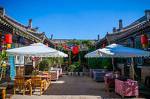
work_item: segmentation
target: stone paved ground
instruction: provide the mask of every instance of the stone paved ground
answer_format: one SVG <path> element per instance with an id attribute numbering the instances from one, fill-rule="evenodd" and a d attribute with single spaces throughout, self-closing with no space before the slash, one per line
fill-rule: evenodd
<path id="1" fill-rule="evenodd" d="M 91 79 L 92 78 L 87 77 L 71 76 L 67 76 L 65 75 L 62 77 L 57 81 L 52 82 L 51 86 L 44 92 L 42 96 L 32 95 L 34 96 L 28 96 L 16 95 L 11 98 L 14 99 L 45 99 L 92 99 L 109 98 L 119 98 L 121 97 L 117 95 L 113 92 L 110 92 L 109 94 L 104 91 L 104 83 L 102 82 L 96 82 Z"/>

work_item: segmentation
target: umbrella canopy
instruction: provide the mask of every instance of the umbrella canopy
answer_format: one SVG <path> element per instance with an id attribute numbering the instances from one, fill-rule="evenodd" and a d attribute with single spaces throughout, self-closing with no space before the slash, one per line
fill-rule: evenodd
<path id="1" fill-rule="evenodd" d="M 106 57 L 105 53 L 100 52 L 99 50 L 99 49 L 92 52 L 86 54 L 85 57 L 86 58 L 93 58 L 96 57 L 94 58 L 102 57 Z"/>
<path id="2" fill-rule="evenodd" d="M 68 57 L 68 54 L 66 54 L 60 51 L 58 51 L 58 55 L 57 53 L 56 57 Z"/>
<path id="3" fill-rule="evenodd" d="M 127 47 L 121 46 L 123 45 L 116 44 L 113 44 L 109 45 L 104 48 L 98 50 L 100 54 L 101 53 L 102 53 L 106 55 L 107 58 L 107 56 L 110 57 L 128 57 L 126 58 L 133 57 L 143 57 L 150 56 L 150 52 L 138 49 Z"/>
<path id="4" fill-rule="evenodd" d="M 121 46 L 123 45 L 116 44 L 112 44 L 105 47 L 106 48 L 99 49 L 95 51 L 89 53 L 84 56 L 87 57 L 126 57 L 124 58 L 133 57 L 143 57 L 150 56 L 150 52 L 138 49 L 127 47 Z"/>
<path id="5" fill-rule="evenodd" d="M 19 48 L 9 49 L 5 51 L 10 55 L 21 56 L 26 56 L 30 57 L 28 56 L 43 57 L 68 57 L 68 55 L 55 49 L 49 47 L 41 43 L 33 43 L 35 44 L 31 44 L 30 46 L 21 47 Z"/>

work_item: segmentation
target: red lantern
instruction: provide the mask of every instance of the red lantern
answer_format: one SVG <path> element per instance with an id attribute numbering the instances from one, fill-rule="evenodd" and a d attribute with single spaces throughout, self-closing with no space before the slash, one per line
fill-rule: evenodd
<path id="1" fill-rule="evenodd" d="M 79 53 L 79 47 L 78 46 L 74 46 L 72 49 L 73 54 L 75 55 Z"/>
<path id="2" fill-rule="evenodd" d="M 11 44 L 12 42 L 12 34 L 5 34 L 5 41 L 7 44 Z"/>
<path id="3" fill-rule="evenodd" d="M 147 45 L 148 43 L 148 38 L 146 34 L 142 34 L 144 35 L 141 35 L 141 43 L 142 45 L 145 44 Z"/>

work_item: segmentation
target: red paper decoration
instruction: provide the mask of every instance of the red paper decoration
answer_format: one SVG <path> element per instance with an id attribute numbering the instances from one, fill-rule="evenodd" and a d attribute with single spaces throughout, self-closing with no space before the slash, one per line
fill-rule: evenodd
<path id="1" fill-rule="evenodd" d="M 5 41 L 7 44 L 11 44 L 12 42 L 12 34 L 5 34 Z"/>
<path id="2" fill-rule="evenodd" d="M 141 44 L 145 44 L 144 45 L 146 44 L 147 46 L 148 42 L 148 38 L 146 34 L 142 34 L 144 35 L 141 35 Z"/>
<path id="3" fill-rule="evenodd" d="M 73 54 L 75 55 L 79 53 L 79 47 L 78 46 L 74 46 L 72 49 Z"/>

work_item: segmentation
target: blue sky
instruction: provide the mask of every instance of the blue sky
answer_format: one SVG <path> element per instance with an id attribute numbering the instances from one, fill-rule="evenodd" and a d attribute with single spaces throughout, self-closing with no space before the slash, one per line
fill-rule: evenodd
<path id="1" fill-rule="evenodd" d="M 4 7 L 6 11 L 6 14 L 10 16 L 16 20 L 26 25 L 28 24 L 28 19 L 32 18 L 33 20 L 33 27 L 39 27 L 39 31 L 44 32 L 45 32 L 49 38 L 52 33 L 54 36 L 54 38 L 71 39 L 97 39 L 97 35 L 99 34 L 101 38 L 105 36 L 106 32 L 112 32 L 112 28 L 115 27 L 119 28 L 118 27 L 118 20 L 121 19 L 123 20 L 123 26 L 129 25 L 131 23 L 144 15 L 144 10 L 146 9 L 150 9 L 150 0 L 0 0 L 0 6 Z"/>

